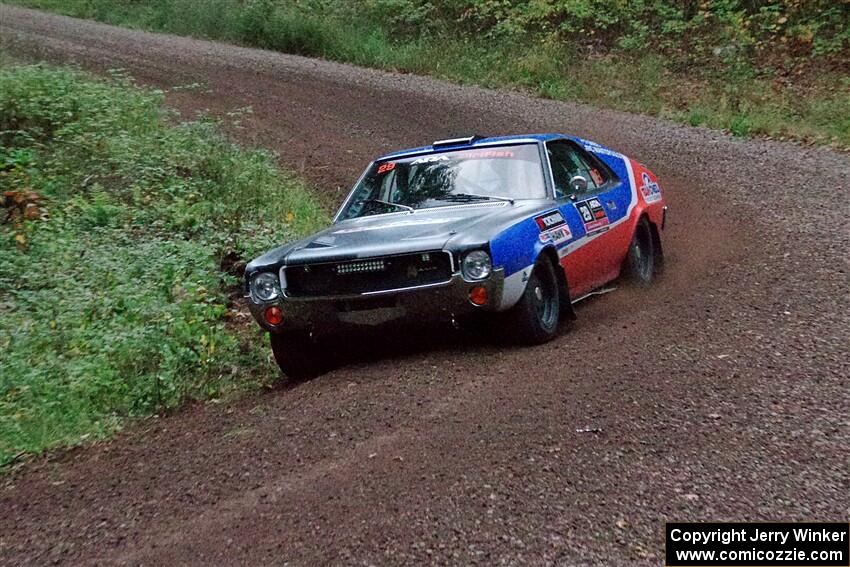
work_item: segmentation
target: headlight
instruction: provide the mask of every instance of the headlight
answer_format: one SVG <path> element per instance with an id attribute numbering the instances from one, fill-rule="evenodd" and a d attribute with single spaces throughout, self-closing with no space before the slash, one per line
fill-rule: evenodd
<path id="1" fill-rule="evenodd" d="M 476 250 L 466 254 L 463 259 L 461 269 L 463 275 L 466 279 L 473 280 L 478 280 L 486 278 L 490 275 L 492 267 L 491 259 L 488 253 L 482 250 Z"/>
<path id="2" fill-rule="evenodd" d="M 254 276 L 251 281 L 251 293 L 254 299 L 263 302 L 270 301 L 276 298 L 280 295 L 280 290 L 278 278 L 276 274 L 269 272 L 263 272 Z"/>

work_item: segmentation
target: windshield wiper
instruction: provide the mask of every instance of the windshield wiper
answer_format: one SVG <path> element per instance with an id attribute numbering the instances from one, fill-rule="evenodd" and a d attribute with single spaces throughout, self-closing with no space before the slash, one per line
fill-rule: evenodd
<path id="1" fill-rule="evenodd" d="M 412 213 L 416 210 L 412 207 L 398 203 L 395 203 L 378 199 L 365 199 L 357 202 L 358 204 L 369 203 L 376 203 L 395 207 L 406 210 Z"/>
<path id="2" fill-rule="evenodd" d="M 475 199 L 492 200 L 514 203 L 515 199 L 501 196 L 495 196 L 467 193 L 454 193 L 442 197 L 438 197 L 435 199 L 448 201 L 457 200 L 471 200 Z"/>

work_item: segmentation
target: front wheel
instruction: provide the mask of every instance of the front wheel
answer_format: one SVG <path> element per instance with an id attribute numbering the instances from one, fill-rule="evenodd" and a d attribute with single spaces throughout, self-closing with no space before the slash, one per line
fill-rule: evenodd
<path id="1" fill-rule="evenodd" d="M 291 331 L 282 333 L 270 333 L 270 342 L 274 357 L 281 371 L 288 377 L 294 380 L 302 380 L 316 377 L 322 373 L 321 355 L 318 346 L 307 331 Z"/>
<path id="2" fill-rule="evenodd" d="M 540 259 L 535 265 L 530 276 L 523 294 L 518 302 L 507 312 L 508 324 L 508 329 L 514 339 L 518 342 L 526 344 L 541 344 L 554 338 L 557 333 L 560 310 L 560 297 L 557 278 L 552 263 L 545 259 Z"/>

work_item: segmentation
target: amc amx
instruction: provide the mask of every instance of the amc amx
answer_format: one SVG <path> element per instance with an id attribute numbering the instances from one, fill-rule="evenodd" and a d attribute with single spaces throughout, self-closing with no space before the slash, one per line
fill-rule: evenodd
<path id="1" fill-rule="evenodd" d="M 521 343 L 539 344 L 555 337 L 560 316 L 574 318 L 572 304 L 594 293 L 622 274 L 639 284 L 650 284 L 663 262 L 661 239 L 667 208 L 656 177 L 645 166 L 617 152 L 587 140 L 556 134 L 483 138 L 475 137 L 446 140 L 382 156 L 368 166 L 337 212 L 329 229 L 277 248 L 252 261 L 246 268 L 246 290 L 251 310 L 259 325 L 270 332 L 272 350 L 282 371 L 291 376 L 307 376 L 322 356 L 315 341 L 345 327 L 403 321 L 488 319 Z"/>

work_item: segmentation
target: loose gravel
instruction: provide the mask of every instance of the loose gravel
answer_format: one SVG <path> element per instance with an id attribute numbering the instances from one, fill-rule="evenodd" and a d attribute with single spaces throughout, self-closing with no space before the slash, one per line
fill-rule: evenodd
<path id="1" fill-rule="evenodd" d="M 667 270 L 658 285 L 646 292 L 625 288 L 579 305 L 577 325 L 550 344 L 528 349 L 499 347 L 466 335 L 423 330 L 374 334 L 339 344 L 339 368 L 309 383 L 289 384 L 227 404 L 190 406 L 172 416 L 144 421 L 107 443 L 40 458 L 6 475 L 0 483 L 0 564 L 258 564 L 480 564 L 659 565 L 663 554 L 663 522 L 693 520 L 846 520 L 850 515 L 850 311 L 848 271 L 850 192 L 850 159 L 846 154 L 778 142 L 738 139 L 653 118 L 320 61 L 215 43 L 133 31 L 0 5 L 0 45 L 19 57 L 77 63 L 96 72 L 120 66 L 142 83 L 161 88 L 198 84 L 195 89 L 170 91 L 167 99 L 185 115 L 252 108 L 230 132 L 246 143 L 271 147 L 319 188 L 317 194 L 330 208 L 375 153 L 460 134 L 562 131 L 594 139 L 650 164 L 668 195 L 671 223 L 664 236 Z"/>

